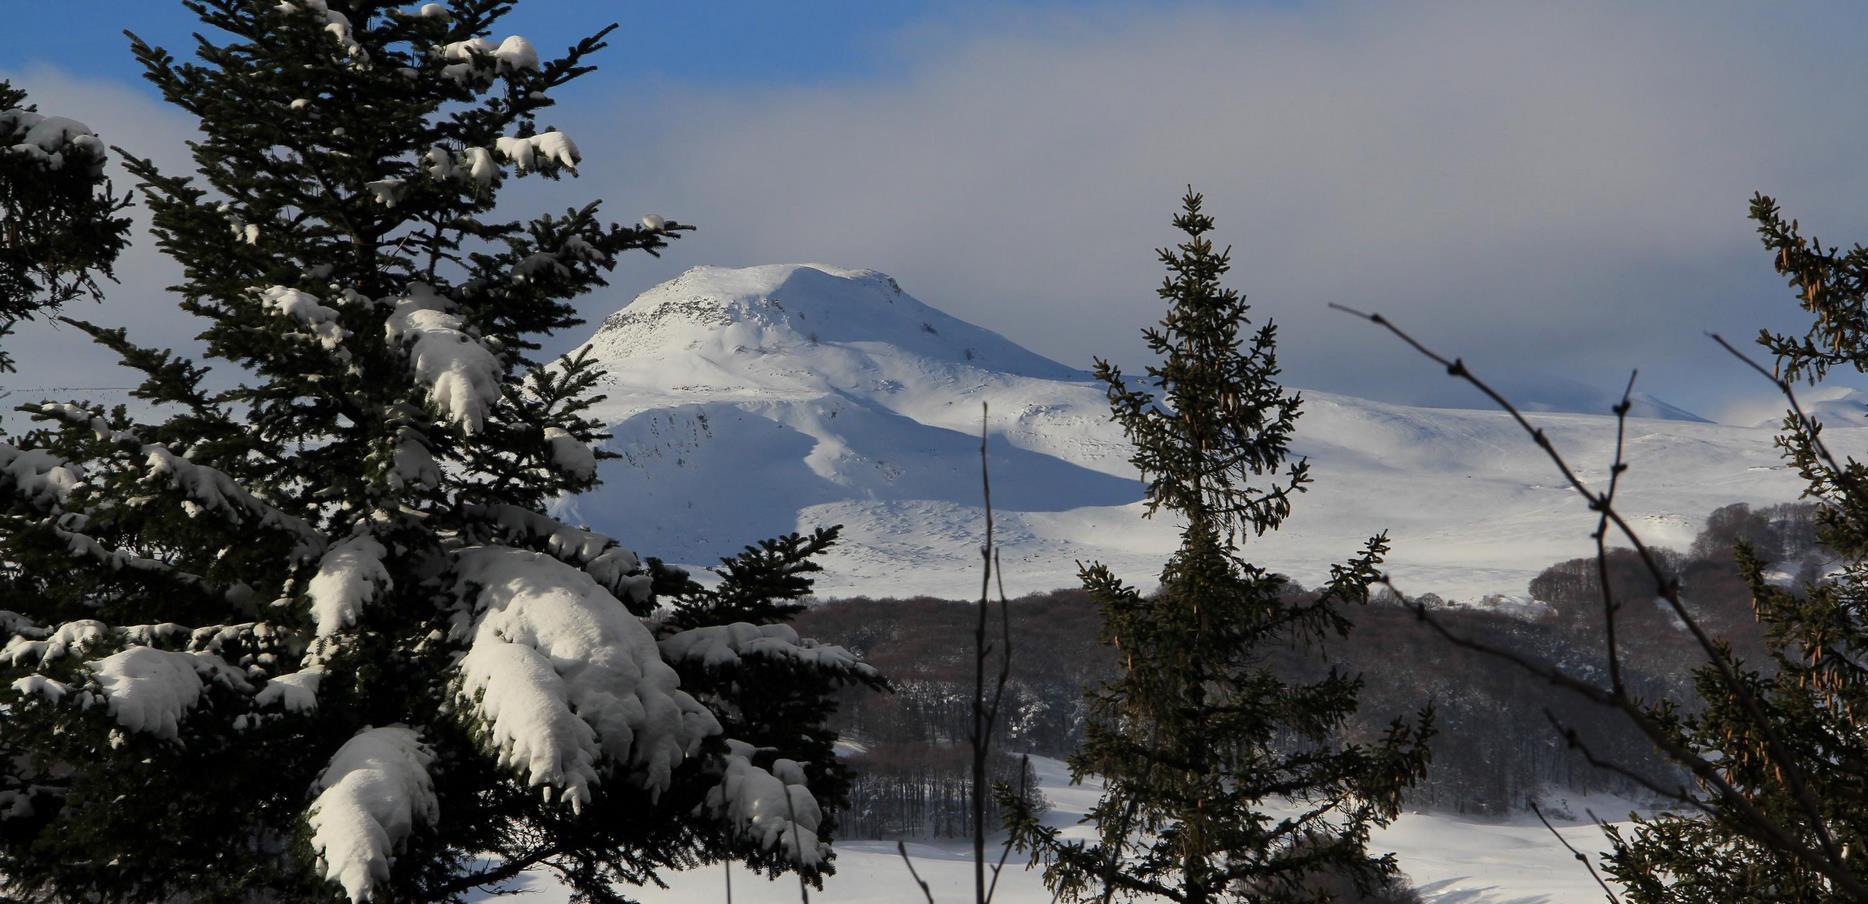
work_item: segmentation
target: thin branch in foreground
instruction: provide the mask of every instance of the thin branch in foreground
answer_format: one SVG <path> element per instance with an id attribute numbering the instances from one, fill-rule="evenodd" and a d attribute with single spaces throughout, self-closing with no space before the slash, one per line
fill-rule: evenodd
<path id="1" fill-rule="evenodd" d="M 987 903 L 992 900 L 996 892 L 996 887 L 1013 847 L 1013 837 L 1009 834 L 1003 846 L 1000 858 L 991 871 L 991 880 L 985 896 Z M 1027 753 L 1020 759 L 1020 778 L 1017 792 L 1020 800 L 1024 800 L 1028 792 L 1027 777 L 1030 771 L 1030 757 Z"/>
<path id="2" fill-rule="evenodd" d="M 919 876 L 906 850 L 905 842 L 898 840 L 897 846 L 899 855 L 916 883 L 922 891 L 928 904 L 935 904 L 929 884 Z"/>
<path id="3" fill-rule="evenodd" d="M 1731 784 L 1717 766 L 1668 735 L 1620 685 L 1605 691 L 1557 671 L 1541 669 L 1512 654 L 1455 635 L 1428 615 L 1424 606 L 1413 604 L 1418 617 L 1461 646 L 1499 657 L 1589 699 L 1619 709 L 1667 756 L 1686 767 L 1734 811 L 1739 830 L 1760 842 L 1784 852 L 1818 872 L 1858 899 L 1868 900 L 1868 886 L 1858 877 L 1827 827 L 1823 810 L 1810 791 L 1801 762 L 1789 752 L 1726 653 L 1712 640 L 1681 599 L 1679 583 L 1662 568 L 1655 553 L 1614 506 L 1611 494 L 1592 492 L 1550 442 L 1549 437 L 1504 396 L 1470 371 L 1461 360 L 1434 352 L 1378 313 L 1367 313 L 1332 302 L 1330 307 L 1383 327 L 1406 344 L 1487 396 L 1521 427 L 1598 516 L 1602 534 L 1610 523 L 1628 541 L 1657 585 L 1657 592 L 1692 636 L 1725 687 L 1763 738 L 1768 760 L 1795 801 L 1806 826 L 1816 837 L 1819 850 L 1809 847 Z M 1720 344 L 1762 372 L 1786 393 L 1806 430 L 1811 426 L 1786 384 L 1761 368 L 1720 339 Z M 1615 611 L 1612 605 L 1604 607 L 1611 619 Z"/>
<path id="4" fill-rule="evenodd" d="M 1592 878 L 1605 893 L 1612 904 L 1619 904 L 1619 899 L 1612 889 L 1600 876 L 1587 855 L 1571 845 L 1545 817 L 1535 800 L 1530 800 L 1529 804 L 1530 808 L 1544 826 L 1574 857 L 1578 862 L 1582 863 Z"/>

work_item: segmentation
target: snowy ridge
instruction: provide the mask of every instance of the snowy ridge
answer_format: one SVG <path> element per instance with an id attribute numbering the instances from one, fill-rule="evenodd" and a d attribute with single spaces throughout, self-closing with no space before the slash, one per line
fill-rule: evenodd
<path id="1" fill-rule="evenodd" d="M 1008 591 L 1015 594 L 1076 585 L 1076 561 L 1103 560 L 1128 580 L 1147 582 L 1177 543 L 1174 523 L 1143 519 L 1125 438 L 1108 420 L 1104 392 L 1085 375 L 916 301 L 884 274 L 816 265 L 776 265 L 737 269 L 699 267 L 648 291 L 609 317 L 584 346 L 609 373 L 596 414 L 614 435 L 606 447 L 622 457 L 602 464 L 603 487 L 560 504 L 560 513 L 666 560 L 706 565 L 764 536 L 844 523 L 844 542 L 827 557 L 821 594 L 965 596 L 976 592 L 982 523 L 978 459 L 982 401 L 989 404 L 992 483 Z M 1527 580 L 1553 562 L 1590 554 L 1590 513 L 1514 423 L 1502 412 L 1393 405 L 1305 390 L 1294 451 L 1310 458 L 1315 482 L 1281 532 L 1253 543 L 1249 555 L 1309 585 L 1381 529 L 1394 544 L 1388 565 L 1402 590 L 1475 602 L 1499 596 L 1523 605 Z M 1797 499 L 1802 485 L 1777 457 L 1771 429 L 1712 424 L 1652 399 L 1645 407 L 1666 418 L 1631 418 L 1624 508 L 1652 543 L 1683 547 L 1712 509 L 1732 502 L 1771 503 Z M 1604 414 L 1533 414 L 1587 479 L 1602 475 L 1614 455 L 1615 420 Z M 1827 436 L 1839 449 L 1868 444 L 1868 434 L 1833 423 Z"/>

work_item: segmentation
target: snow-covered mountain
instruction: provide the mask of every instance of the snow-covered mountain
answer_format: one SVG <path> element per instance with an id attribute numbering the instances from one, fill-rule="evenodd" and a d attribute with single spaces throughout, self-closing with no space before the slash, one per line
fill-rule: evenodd
<path id="1" fill-rule="evenodd" d="M 643 294 L 607 319 L 585 345 L 610 373 L 598 415 L 612 426 L 609 447 L 623 458 L 603 464 L 604 487 L 564 503 L 565 510 L 646 553 L 677 562 L 708 564 L 763 536 L 836 523 L 845 525 L 845 542 L 826 562 L 821 593 L 964 597 L 976 593 L 983 524 L 978 453 L 982 403 L 986 403 L 994 507 L 1008 593 L 1074 585 L 1078 561 L 1100 560 L 1144 586 L 1177 542 L 1175 524 L 1141 518 L 1140 491 L 1121 432 L 1108 422 L 1103 391 L 1086 375 L 915 300 L 884 274 L 815 265 L 775 265 L 740 269 L 696 268 Z M 1311 584 L 1376 531 L 1387 530 L 1394 547 L 1389 566 L 1402 589 L 1473 601 L 1489 594 L 1521 595 L 1529 578 L 1553 561 L 1587 554 L 1593 521 L 1580 501 L 1511 421 L 1500 412 L 1400 406 L 1306 391 L 1295 451 L 1309 457 L 1316 482 L 1280 533 L 1252 542 L 1252 558 Z M 1684 546 L 1711 509 L 1735 501 L 1762 503 L 1795 499 L 1801 485 L 1776 457 L 1770 430 L 1672 419 L 1630 420 L 1623 504 L 1655 543 Z M 1540 414 L 1535 418 L 1586 475 L 1604 474 L 1614 453 L 1615 421 L 1606 415 Z M 1868 431 L 1833 427 L 1829 439 L 1843 449 L 1861 445 Z"/>

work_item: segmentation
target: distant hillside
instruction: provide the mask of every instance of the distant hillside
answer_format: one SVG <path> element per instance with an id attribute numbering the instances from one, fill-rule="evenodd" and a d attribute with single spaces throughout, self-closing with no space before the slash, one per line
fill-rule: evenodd
<path id="1" fill-rule="evenodd" d="M 982 402 L 990 404 L 990 463 L 1008 590 L 1015 595 L 1073 585 L 1078 561 L 1101 560 L 1144 585 L 1176 543 L 1175 524 L 1141 519 L 1139 483 L 1126 461 L 1127 444 L 1107 418 L 1103 391 L 1083 373 L 915 300 L 884 274 L 814 265 L 775 265 L 741 269 L 697 268 L 646 292 L 607 318 L 585 345 L 610 373 L 598 415 L 610 424 L 620 461 L 605 462 L 601 489 L 562 504 L 567 511 L 652 556 L 705 565 L 763 536 L 824 524 L 845 523 L 846 543 L 826 561 L 825 595 L 964 596 L 976 592 L 981 522 L 978 446 Z M 1373 533 L 1386 529 L 1395 547 L 1389 565 L 1402 588 L 1473 601 L 1495 593 L 1522 597 L 1530 578 L 1548 563 L 1586 554 L 1593 520 L 1509 418 L 1498 412 L 1408 407 L 1307 390 L 1295 450 L 1310 457 L 1316 482 L 1282 532 L 1254 543 L 1253 557 L 1310 585 Z M 1684 547 L 1709 511 L 1731 502 L 1772 503 L 1796 498 L 1801 484 L 1779 462 L 1769 429 L 1651 418 L 1630 420 L 1624 506 L 1656 543 Z M 1602 473 L 1612 458 L 1616 424 L 1608 415 L 1537 414 L 1557 445 L 1590 477 Z M 1831 441 L 1847 448 L 1868 435 L 1832 425 Z"/>

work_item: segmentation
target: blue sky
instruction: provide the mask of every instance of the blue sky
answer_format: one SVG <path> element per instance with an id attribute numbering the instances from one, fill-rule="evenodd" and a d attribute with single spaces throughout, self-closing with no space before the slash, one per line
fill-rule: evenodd
<path id="1" fill-rule="evenodd" d="M 1749 195 L 1763 189 L 1828 241 L 1868 239 L 1868 106 L 1860 102 L 1868 64 L 1856 45 L 1868 8 L 1855 4 L 1425 2 L 788 3 L 630 3 L 527 0 L 499 27 L 551 51 L 614 19 L 622 23 L 596 73 L 565 94 L 549 121 L 573 135 L 588 157 L 578 181 L 515 184 L 512 203 L 553 208 L 599 196 L 618 220 L 656 211 L 703 227 L 661 261 L 634 260 L 580 307 L 593 320 L 688 266 L 810 261 L 885 271 L 920 299 L 1076 367 L 1099 355 L 1133 365 L 1143 356 L 1137 330 L 1159 317 L 1153 248 L 1174 239 L 1167 222 L 1184 184 L 1201 187 L 1236 253 L 1233 283 L 1281 325 L 1281 357 L 1291 384 L 1398 402 L 1465 405 L 1481 402 L 1381 335 L 1327 310 L 1331 301 L 1384 312 L 1526 396 L 1577 397 L 1576 384 L 1614 390 L 1638 367 L 1645 390 L 1698 413 L 1751 423 L 1770 413 L 1769 391 L 1711 347 L 1706 331 L 1742 338 L 1800 323 L 1743 216 Z M 187 119 L 155 101 L 126 51 L 123 28 L 182 52 L 193 24 L 178 2 L 7 3 L 10 53 L 0 69 L 40 102 L 173 169 L 186 167 Z M 96 319 L 127 325 L 150 341 L 185 346 L 195 329 L 160 291 L 173 273 L 145 242 L 124 259 L 124 282 Z M 47 385 L 96 380 L 82 346 L 56 330 L 21 336 L 22 381 Z"/>
<path id="2" fill-rule="evenodd" d="M 584 89 L 625 80 L 667 80 L 709 86 L 796 84 L 875 78 L 897 71 L 907 34 L 927 39 L 965 31 L 964 21 L 990 10 L 995 19 L 1021 7 L 1042 8 L 1042 4 L 956 0 L 950 2 L 823 0 L 789 3 L 719 0 L 695 3 L 545 0 L 521 4 L 502 24 L 531 38 L 542 50 L 562 48 L 612 20 L 621 27 L 611 36 L 606 68 L 583 85 Z M 199 23 L 180 3 L 121 0 L 72 0 L 68 2 L 8 2 L 9 67 L 28 68 L 38 64 L 71 65 L 78 60 L 90 74 L 125 80 L 141 76 L 121 32 L 128 29 L 154 44 L 179 52 L 188 48 Z"/>

